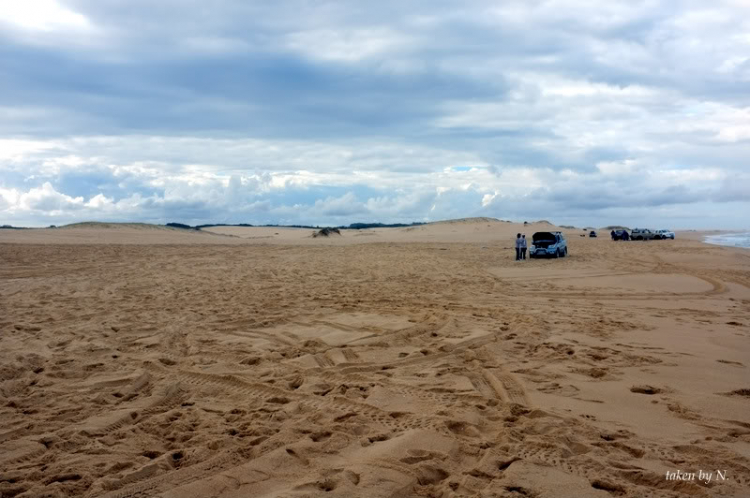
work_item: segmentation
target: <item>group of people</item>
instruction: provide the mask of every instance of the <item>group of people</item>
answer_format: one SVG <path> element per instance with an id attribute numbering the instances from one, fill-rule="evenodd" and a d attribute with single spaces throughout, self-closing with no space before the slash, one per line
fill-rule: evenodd
<path id="1" fill-rule="evenodd" d="M 526 258 L 527 246 L 526 235 L 518 232 L 516 242 L 516 261 L 525 260 Z"/>

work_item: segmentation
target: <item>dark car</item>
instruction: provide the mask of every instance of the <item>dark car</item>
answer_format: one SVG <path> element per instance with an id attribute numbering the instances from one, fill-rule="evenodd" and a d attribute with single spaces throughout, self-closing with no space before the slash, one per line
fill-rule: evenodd
<path id="1" fill-rule="evenodd" d="M 596 231 L 592 230 L 591 232 L 590 230 L 589 237 L 594 238 L 598 237 L 597 236 L 597 235 Z"/>
<path id="2" fill-rule="evenodd" d="M 621 229 L 617 229 L 619 230 L 613 230 L 612 240 L 629 240 L 630 238 L 629 234 L 628 234 L 627 230 Z"/>

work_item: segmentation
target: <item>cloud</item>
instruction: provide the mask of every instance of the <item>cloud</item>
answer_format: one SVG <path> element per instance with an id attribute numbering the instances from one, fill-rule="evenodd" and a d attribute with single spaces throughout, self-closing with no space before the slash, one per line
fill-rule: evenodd
<path id="1" fill-rule="evenodd" d="M 750 44 L 747 3 L 727 0 L 705 5 L 657 0 L 595 4 L 581 0 L 432 2 L 391 0 L 366 6 L 329 1 L 279 4 L 225 0 L 209 8 L 196 0 L 116 3 L 87 0 L 11 0 L 0 7 L 0 190 L 0 222 L 15 224 L 90 219 L 204 222 L 301 222 L 404 221 L 483 215 L 522 219 L 541 218 L 608 224 L 611 217 L 648 220 L 649 212 L 689 227 L 720 220 L 724 227 L 745 227 L 747 160 L 750 155 Z"/>
<path id="2" fill-rule="evenodd" d="M 38 31 L 67 30 L 85 29 L 90 26 L 86 17 L 81 14 L 70 9 L 55 0 L 6 0 L 0 4 L 0 22 L 8 23 L 23 29 Z"/>
<path id="3" fill-rule="evenodd" d="M 357 215 L 367 211 L 362 203 L 357 200 L 353 193 L 349 192 L 343 196 L 338 198 L 327 197 L 326 199 L 317 200 L 313 207 L 315 211 L 326 217 L 349 217 L 353 215 Z"/>
<path id="4" fill-rule="evenodd" d="M 75 210 L 80 209 L 84 203 L 82 196 L 74 198 L 56 191 L 48 181 L 39 188 L 32 188 L 26 193 L 20 194 L 18 205 L 23 209 L 33 211 L 52 212 L 50 213 L 60 212 L 64 210 Z"/>
<path id="5" fill-rule="evenodd" d="M 387 27 L 378 27 L 376 28 L 341 30 L 333 30 L 329 29 L 295 32 L 286 36 L 286 45 L 290 50 L 301 53 L 304 57 L 318 60 L 351 63 L 386 55 L 390 52 L 403 50 L 404 46 L 409 44 L 409 38 Z"/>

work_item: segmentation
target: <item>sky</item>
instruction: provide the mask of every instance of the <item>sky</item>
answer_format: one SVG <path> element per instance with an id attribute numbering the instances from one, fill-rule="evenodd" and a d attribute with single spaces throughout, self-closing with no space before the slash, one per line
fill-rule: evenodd
<path id="1" fill-rule="evenodd" d="M 378 2 L 195 0 L 1 0 L 0 5 L 0 225 L 45 226 L 91 220 L 102 221 L 342 225 L 357 222 L 411 222 L 482 216 L 518 221 L 546 220 L 577 226 L 627 225 L 660 228 L 750 229 L 750 2 L 743 0 L 685 1 L 501 1 L 383 0 Z"/>

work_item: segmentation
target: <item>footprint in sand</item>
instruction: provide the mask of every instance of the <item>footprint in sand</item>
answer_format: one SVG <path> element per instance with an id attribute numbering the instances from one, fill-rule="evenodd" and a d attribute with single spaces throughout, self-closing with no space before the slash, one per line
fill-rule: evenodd
<path id="1" fill-rule="evenodd" d="M 653 386 L 647 385 L 641 385 L 637 386 L 630 387 L 630 392 L 642 394 L 651 395 L 657 394 L 662 392 L 662 389 Z"/>
<path id="2" fill-rule="evenodd" d="M 743 363 L 735 361 L 726 360 L 722 359 L 718 359 L 717 362 L 730 365 L 744 368 L 745 366 Z"/>

